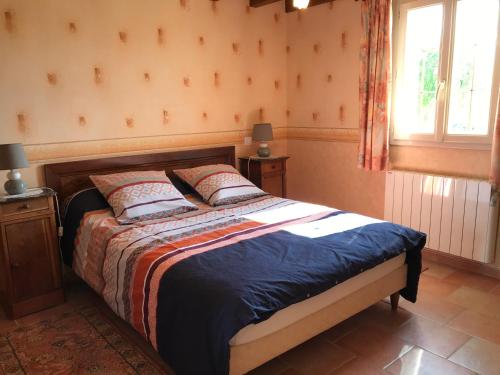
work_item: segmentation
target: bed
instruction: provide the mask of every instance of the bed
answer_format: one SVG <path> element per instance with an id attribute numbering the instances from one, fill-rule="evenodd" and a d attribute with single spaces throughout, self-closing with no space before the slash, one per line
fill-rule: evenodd
<path id="1" fill-rule="evenodd" d="M 81 203 L 72 209 L 74 217 L 64 230 L 63 244 L 65 261 L 73 265 L 75 272 L 100 294 L 114 312 L 133 326 L 179 374 L 244 374 L 388 296 L 396 309 L 399 295 L 415 302 L 421 265 L 421 250 L 425 243 L 425 235 L 404 227 L 327 207 L 268 196 L 257 197 L 244 202 L 214 208 L 205 204 L 173 174 L 173 170 L 213 164 L 235 164 L 235 147 L 214 148 L 51 164 L 44 166 L 47 185 L 57 191 L 62 202 L 79 193 Z M 164 219 L 119 226 L 114 220 L 111 210 L 103 205 L 93 191 L 89 175 L 138 170 L 157 170 L 164 169 L 169 178 L 200 209 Z"/>

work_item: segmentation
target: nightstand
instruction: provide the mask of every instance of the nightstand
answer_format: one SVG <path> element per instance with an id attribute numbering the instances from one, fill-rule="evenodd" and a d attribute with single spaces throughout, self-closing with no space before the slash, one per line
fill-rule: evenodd
<path id="1" fill-rule="evenodd" d="M 22 198 L 16 198 L 5 201 L 0 201 L 0 300 L 9 318 L 16 319 L 23 316 L 64 302 L 60 256 L 58 246 L 54 205 L 54 192 L 44 188 L 39 195 Z"/>
<path id="2" fill-rule="evenodd" d="M 270 157 L 266 158 L 252 157 L 240 157 L 240 170 L 243 175 L 258 187 L 272 195 L 285 198 L 286 196 L 286 162 L 289 157 L 287 156 L 281 156 L 277 157 Z"/>

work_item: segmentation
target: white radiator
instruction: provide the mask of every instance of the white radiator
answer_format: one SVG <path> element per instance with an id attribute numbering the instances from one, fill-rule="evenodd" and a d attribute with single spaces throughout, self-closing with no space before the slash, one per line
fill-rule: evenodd
<path id="1" fill-rule="evenodd" d="M 427 234 L 427 248 L 487 263 L 493 262 L 494 258 L 498 211 L 492 195 L 491 185 L 485 181 L 439 176 L 426 175 L 403 171 L 391 171 L 386 174 L 385 203 L 384 216 L 386 220 L 409 227 Z"/>

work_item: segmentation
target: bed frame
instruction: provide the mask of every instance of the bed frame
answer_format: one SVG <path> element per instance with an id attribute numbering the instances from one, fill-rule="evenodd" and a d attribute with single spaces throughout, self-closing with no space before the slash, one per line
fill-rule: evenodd
<path id="1" fill-rule="evenodd" d="M 178 186 L 188 189 L 186 184 L 181 181 L 173 172 L 173 170 L 213 164 L 229 164 L 235 167 L 235 146 L 214 148 L 146 154 L 118 157 L 84 160 L 43 165 L 46 185 L 56 191 L 61 202 L 73 194 L 83 189 L 94 186 L 89 177 L 91 175 L 106 174 L 142 170 L 164 170 L 169 178 Z"/>
<path id="2" fill-rule="evenodd" d="M 243 374 L 274 358 L 350 317 L 390 295 L 393 310 L 397 309 L 399 297 L 399 291 L 406 286 L 407 268 L 405 264 L 397 269 L 340 300 L 280 330 L 252 342 L 230 347 L 230 375 Z M 137 170 L 165 170 L 168 177 L 172 179 L 177 186 L 185 186 L 185 193 L 188 189 L 173 173 L 173 169 L 190 168 L 203 165 L 216 164 L 229 164 L 235 166 L 235 146 L 223 147 L 117 157 L 48 164 L 44 166 L 46 185 L 56 191 L 61 201 L 80 190 L 93 186 L 89 176 L 97 174 L 105 174 Z"/>

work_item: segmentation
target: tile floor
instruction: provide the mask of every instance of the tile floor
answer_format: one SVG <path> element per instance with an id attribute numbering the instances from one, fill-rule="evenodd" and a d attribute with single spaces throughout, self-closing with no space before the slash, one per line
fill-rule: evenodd
<path id="1" fill-rule="evenodd" d="M 253 375 L 266 374 L 344 374 L 369 375 L 373 374 L 418 375 L 469 374 L 500 375 L 500 280 L 456 270 L 442 265 L 427 263 L 428 269 L 422 274 L 418 302 L 413 304 L 401 299 L 398 311 L 392 313 L 388 300 L 382 301 L 326 332 L 254 371 Z"/>
<path id="2" fill-rule="evenodd" d="M 340 374 L 367 375 L 375 374 L 414 375 L 475 374 L 500 375 L 500 280 L 456 270 L 438 264 L 427 263 L 428 269 L 422 274 L 418 302 L 413 304 L 401 299 L 398 311 L 392 312 L 388 301 L 382 301 L 270 362 L 253 371 L 252 375 L 285 375 Z M 0 333 L 17 325 L 27 324 L 63 309 L 89 303 L 98 303 L 85 286 L 76 284 L 68 292 L 67 304 L 14 321 L 8 321 L 0 310 Z"/>

